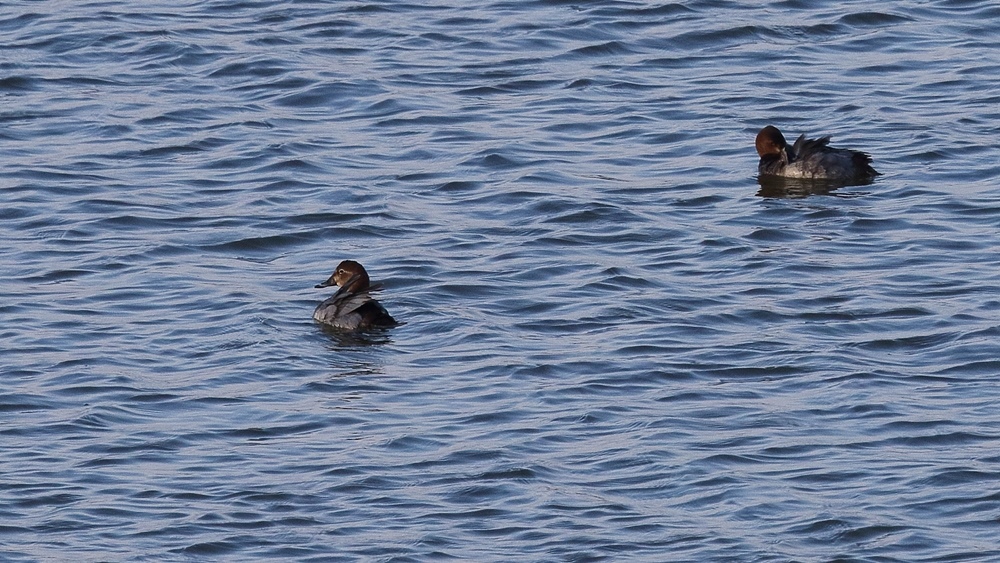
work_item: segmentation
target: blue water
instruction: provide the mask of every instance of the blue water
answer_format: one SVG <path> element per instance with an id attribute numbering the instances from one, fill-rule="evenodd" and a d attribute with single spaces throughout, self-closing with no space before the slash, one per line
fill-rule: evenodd
<path id="1" fill-rule="evenodd" d="M 1000 9 L 987 1 L 770 2 L 711 0 L 658 4 L 622 2 L 246 2 L 132 3 L 13 2 L 0 9 L 0 272 L 0 561 L 295 561 L 986 561 L 1000 559 L 1000 94 Z M 822 194 L 766 192 L 757 181 L 753 135 L 767 123 L 873 154 L 876 182 Z M 404 326 L 371 335 L 332 334 L 311 321 L 312 308 L 331 291 L 313 289 L 344 258 L 358 259 L 384 287 L 377 297 Z"/>

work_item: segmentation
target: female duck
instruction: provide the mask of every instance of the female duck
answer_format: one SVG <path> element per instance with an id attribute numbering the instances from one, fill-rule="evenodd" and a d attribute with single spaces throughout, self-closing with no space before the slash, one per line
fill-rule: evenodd
<path id="1" fill-rule="evenodd" d="M 344 260 L 337 267 L 333 274 L 325 281 L 314 287 L 321 288 L 335 285 L 340 287 L 335 294 L 318 305 L 313 314 L 315 320 L 341 330 L 365 330 L 377 327 L 390 327 L 398 324 L 382 305 L 370 295 L 370 279 L 362 264 L 352 260 Z"/>
<path id="2" fill-rule="evenodd" d="M 760 158 L 758 169 L 761 176 L 776 176 L 788 178 L 841 181 L 848 182 L 869 182 L 880 173 L 871 167 L 871 158 L 868 154 L 858 151 L 827 146 L 831 137 L 827 136 L 816 139 L 807 139 L 801 134 L 790 148 L 781 132 L 775 127 L 770 125 L 761 129 L 756 138 L 755 145 Z"/>

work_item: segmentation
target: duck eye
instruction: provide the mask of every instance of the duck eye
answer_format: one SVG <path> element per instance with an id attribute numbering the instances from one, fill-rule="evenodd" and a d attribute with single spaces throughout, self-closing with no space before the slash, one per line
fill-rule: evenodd
<path id="1" fill-rule="evenodd" d="M 342 269 L 338 269 L 338 274 L 344 274 L 346 273 L 344 269 L 340 268 Z"/>

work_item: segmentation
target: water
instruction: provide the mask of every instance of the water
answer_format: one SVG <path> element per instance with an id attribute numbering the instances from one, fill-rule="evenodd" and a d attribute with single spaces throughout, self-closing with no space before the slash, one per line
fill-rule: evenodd
<path id="1" fill-rule="evenodd" d="M 404 561 L 980 561 L 1000 558 L 1000 421 L 998 116 L 996 6 L 977 1 L 797 2 L 698 1 L 685 3 L 567 2 L 294 3 L 265 1 L 240 3 L 8 2 L 0 15 L 1 270 L 0 559 L 11 561 L 285 560 Z M 874 183 L 806 197 L 761 197 L 753 135 L 770 122 L 790 136 L 832 134 L 836 145 L 869 151 L 882 175 Z M 344 258 L 358 259 L 385 288 L 378 297 L 404 325 L 383 333 L 349 336 L 326 333 L 309 316 L 328 292 L 312 289 Z"/>

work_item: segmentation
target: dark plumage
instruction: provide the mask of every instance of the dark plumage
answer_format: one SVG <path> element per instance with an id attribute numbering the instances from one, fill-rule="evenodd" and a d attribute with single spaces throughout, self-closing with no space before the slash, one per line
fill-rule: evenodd
<path id="1" fill-rule="evenodd" d="M 337 267 L 333 274 L 324 282 L 314 287 L 321 288 L 335 285 L 340 287 L 335 294 L 318 305 L 313 314 L 315 320 L 335 328 L 348 331 L 363 330 L 378 327 L 390 327 L 398 324 L 382 305 L 368 293 L 371 289 L 369 276 L 361 264 L 352 260 L 344 260 Z"/>
<path id="2" fill-rule="evenodd" d="M 872 158 L 867 154 L 859 151 L 829 147 L 830 137 L 826 136 L 816 139 L 806 139 L 804 135 L 800 135 L 793 145 L 789 146 L 780 131 L 776 127 L 768 125 L 761 130 L 756 137 L 755 145 L 760 158 L 758 169 L 760 176 L 776 176 L 788 178 L 841 181 L 846 182 L 866 182 L 881 174 L 871 167 Z"/>

